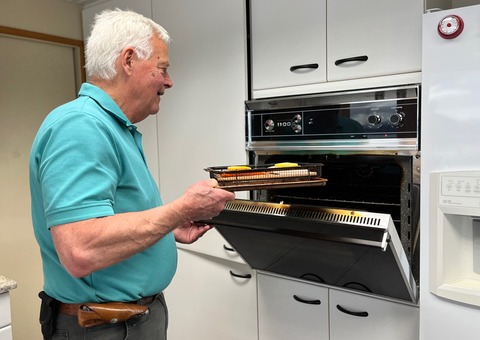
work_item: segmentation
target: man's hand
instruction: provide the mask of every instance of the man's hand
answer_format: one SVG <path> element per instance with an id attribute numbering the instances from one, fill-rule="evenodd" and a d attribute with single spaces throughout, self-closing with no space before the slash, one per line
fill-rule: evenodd
<path id="1" fill-rule="evenodd" d="M 190 244 L 196 241 L 201 237 L 209 230 L 213 228 L 212 226 L 203 224 L 203 223 L 188 222 L 178 227 L 173 231 L 175 239 L 178 243 Z"/>
<path id="2" fill-rule="evenodd" d="M 197 221 L 210 219 L 218 215 L 224 208 L 227 201 L 233 201 L 235 198 L 235 194 L 219 188 L 217 180 L 211 179 L 198 182 L 188 188 L 179 200 L 174 201 L 178 214 L 184 218 L 184 221 Z"/>

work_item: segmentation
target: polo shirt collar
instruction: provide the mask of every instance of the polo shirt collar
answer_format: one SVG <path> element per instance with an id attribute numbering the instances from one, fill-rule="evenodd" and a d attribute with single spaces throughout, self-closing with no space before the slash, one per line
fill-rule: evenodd
<path id="1" fill-rule="evenodd" d="M 132 124 L 119 107 L 111 97 L 104 91 L 100 88 L 96 86 L 89 83 L 83 83 L 79 92 L 79 96 L 87 96 L 91 98 L 97 102 L 102 108 L 111 114 L 115 117 L 121 122 L 130 130 L 136 130 L 136 125 Z"/>

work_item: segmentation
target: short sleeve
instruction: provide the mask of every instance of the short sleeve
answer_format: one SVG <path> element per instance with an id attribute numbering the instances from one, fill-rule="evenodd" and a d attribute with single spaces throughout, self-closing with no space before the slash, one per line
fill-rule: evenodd
<path id="1" fill-rule="evenodd" d="M 121 166 L 112 132 L 101 120 L 85 112 L 70 112 L 46 128 L 39 142 L 37 163 L 38 169 L 37 175 L 43 197 L 44 209 L 48 228 L 56 225 L 105 216 L 110 216 L 114 214 L 113 208 L 115 193 L 121 173 Z"/>

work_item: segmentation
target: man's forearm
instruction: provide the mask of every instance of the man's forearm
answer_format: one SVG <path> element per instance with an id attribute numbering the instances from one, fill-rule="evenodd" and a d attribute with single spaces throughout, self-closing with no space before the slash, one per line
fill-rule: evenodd
<path id="1" fill-rule="evenodd" d="M 53 240 L 61 262 L 68 272 L 75 277 L 84 277 L 95 271 L 103 269 L 116 264 L 144 250 L 153 245 L 179 225 L 187 222 L 176 209 L 176 201 L 168 205 L 141 212 L 124 213 L 116 215 L 59 225 L 51 228 Z"/>

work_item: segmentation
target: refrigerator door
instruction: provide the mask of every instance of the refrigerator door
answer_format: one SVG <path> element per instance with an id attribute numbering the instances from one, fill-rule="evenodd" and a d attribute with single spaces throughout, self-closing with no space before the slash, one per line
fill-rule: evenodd
<path id="1" fill-rule="evenodd" d="M 480 5 L 426 14 L 423 21 L 422 80 L 421 148 L 422 154 L 421 187 L 421 247 L 420 336 L 421 340 L 475 338 L 480 334 L 480 324 L 472 321 L 480 318 L 480 308 L 444 299 L 431 293 L 429 287 L 429 272 L 433 257 L 430 251 L 434 244 L 430 238 L 430 234 L 438 230 L 438 226 L 433 224 L 430 207 L 436 198 L 431 196 L 430 175 L 435 172 L 456 171 L 480 171 L 480 25 Z M 438 33 L 438 24 L 448 15 L 456 15 L 463 19 L 464 26 L 463 30 L 456 38 L 446 39 Z M 473 246 L 467 242 L 464 247 Z"/>

